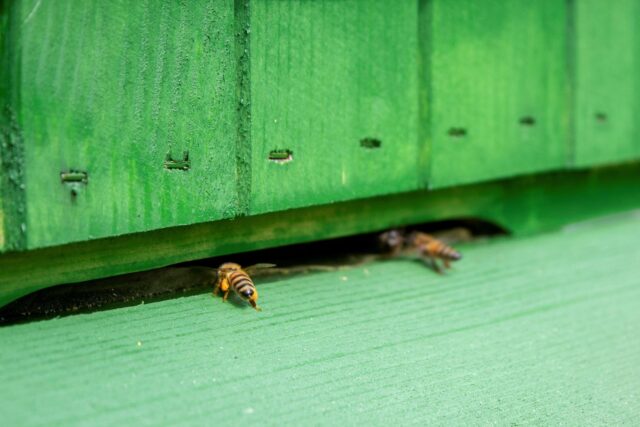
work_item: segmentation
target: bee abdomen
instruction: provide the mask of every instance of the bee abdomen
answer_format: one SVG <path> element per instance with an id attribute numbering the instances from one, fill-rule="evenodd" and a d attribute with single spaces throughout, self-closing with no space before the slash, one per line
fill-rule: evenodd
<path id="1" fill-rule="evenodd" d="M 238 271 L 231 274 L 229 278 L 230 284 L 233 290 L 237 293 L 241 295 L 250 291 L 253 293 L 255 286 L 252 281 L 248 274 L 242 271 Z"/>
<path id="2" fill-rule="evenodd" d="M 448 246 L 445 246 L 443 253 L 443 257 L 448 258 L 446 259 L 457 261 L 455 260 L 460 260 L 463 256 L 458 252 L 452 248 Z"/>
<path id="3" fill-rule="evenodd" d="M 461 254 L 449 246 L 443 243 L 438 241 L 426 246 L 426 251 L 431 255 L 442 259 L 453 260 L 453 261 L 458 260 L 462 258 Z"/>

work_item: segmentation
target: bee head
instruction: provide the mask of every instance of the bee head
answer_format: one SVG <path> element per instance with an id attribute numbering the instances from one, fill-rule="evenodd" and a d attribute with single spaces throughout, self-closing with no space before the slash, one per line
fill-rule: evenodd
<path id="1" fill-rule="evenodd" d="M 253 290 L 253 291 L 250 297 L 248 297 L 248 301 L 251 306 L 258 311 L 261 311 L 261 308 L 258 306 L 257 305 L 258 294 L 256 290 Z"/>
<path id="2" fill-rule="evenodd" d="M 381 246 L 385 249 L 392 249 L 401 247 L 404 243 L 404 235 L 401 230 L 396 229 L 392 229 L 379 235 L 379 242 Z"/>
<path id="3" fill-rule="evenodd" d="M 251 288 L 246 288 L 240 293 L 242 298 L 250 301 L 256 292 Z"/>

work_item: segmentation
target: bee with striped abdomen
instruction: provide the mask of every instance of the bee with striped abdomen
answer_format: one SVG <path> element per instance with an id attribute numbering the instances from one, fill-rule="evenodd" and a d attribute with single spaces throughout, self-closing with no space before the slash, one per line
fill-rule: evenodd
<path id="1" fill-rule="evenodd" d="M 460 260 L 463 256 L 451 247 L 432 236 L 428 234 L 420 232 L 412 232 L 408 238 L 408 244 L 412 247 L 418 250 L 420 254 L 430 261 L 431 264 L 435 271 L 439 273 L 443 273 L 443 269 L 438 265 L 437 261 L 438 259 L 442 260 L 445 268 L 450 268 L 450 262 Z"/>
<path id="2" fill-rule="evenodd" d="M 226 301 L 229 293 L 232 289 L 238 297 L 247 302 L 258 311 L 262 310 L 257 306 L 258 294 L 255 285 L 249 274 L 254 271 L 263 268 L 270 268 L 276 266 L 273 264 L 259 264 L 253 265 L 243 270 L 240 265 L 235 263 L 224 263 L 217 269 L 217 278 L 213 293 L 214 295 L 218 295 L 219 291 L 223 292 L 223 301 Z"/>
<path id="3" fill-rule="evenodd" d="M 437 262 L 438 259 L 442 260 L 445 268 L 450 268 L 450 262 L 458 260 L 462 258 L 461 254 L 440 240 L 426 233 L 414 231 L 408 235 L 401 229 L 391 229 L 379 235 L 378 240 L 380 245 L 384 251 L 388 252 L 388 256 L 394 257 L 399 255 L 404 251 L 417 251 L 424 259 L 429 261 L 433 269 L 439 273 L 444 272 Z"/>

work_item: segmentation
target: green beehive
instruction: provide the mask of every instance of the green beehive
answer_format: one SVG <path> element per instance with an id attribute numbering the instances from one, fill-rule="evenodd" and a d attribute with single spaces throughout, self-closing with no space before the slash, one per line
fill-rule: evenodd
<path id="1" fill-rule="evenodd" d="M 589 173 L 590 168 L 632 161 L 640 157 L 634 114 L 638 114 L 640 94 L 636 79 L 638 40 L 633 25 L 637 4 L 621 0 L 606 6 L 594 1 L 572 5 L 550 0 L 523 7 L 515 3 L 459 1 L 402 2 L 322 1 L 305 2 L 257 1 L 248 3 L 227 1 L 165 2 L 154 8 L 143 2 L 54 2 L 21 0 L 3 3 L 3 109 L 1 250 L 5 252 L 0 294 L 5 302 L 38 287 L 144 269 L 195 258 L 378 229 L 392 225 L 433 219 L 479 216 L 521 232 L 547 228 L 606 211 L 615 212 L 636 203 L 616 192 L 636 190 L 616 181 L 634 178 L 633 166 Z M 64 274 L 25 278 L 18 271 L 62 252 Z M 571 213 L 539 214 L 557 204 L 559 185 L 588 206 Z M 353 214 L 352 224 L 326 222 L 328 211 Z M 225 232 L 230 227 L 246 230 L 241 238 Z M 138 244 L 158 246 L 141 255 Z M 376 219 L 365 208 L 378 203 Z M 270 218 L 256 215 L 285 212 Z M 561 175 L 549 175 L 549 171 L 568 171 Z"/>
<path id="2" fill-rule="evenodd" d="M 127 365 L 129 356 L 152 388 L 175 387 L 188 396 L 172 407 L 182 420 L 158 415 L 148 419 L 153 424 L 206 423 L 204 405 L 218 398 L 212 380 L 219 375 L 205 366 L 205 355 L 221 365 L 245 357 L 246 377 L 222 376 L 221 392 L 229 393 L 237 411 L 214 405 L 234 423 L 276 424 L 290 388 L 292 418 L 282 418 L 284 424 L 448 421 L 424 401 L 437 401 L 443 415 L 461 412 L 465 423 L 571 423 L 580 420 L 580 410 L 593 424 L 628 422 L 636 404 L 638 345 L 622 345 L 629 338 L 628 324 L 638 321 L 638 292 L 632 290 L 634 273 L 607 246 L 604 266 L 597 266 L 596 242 L 610 239 L 632 259 L 639 255 L 630 237 L 639 230 L 631 218 L 571 235 L 525 237 L 605 215 L 640 208 L 640 2 L 631 0 L 192 0 L 188 1 L 0 0 L 0 307 L 45 287 L 132 273 L 210 257 L 384 230 L 394 226 L 469 218 L 492 222 L 510 231 L 518 239 L 471 247 L 460 274 L 435 286 L 417 265 L 394 262 L 373 265 L 374 278 L 338 274 L 300 279 L 313 289 L 297 287 L 297 281 L 271 287 L 271 314 L 242 313 L 249 349 L 236 344 L 230 332 L 217 335 L 202 324 L 225 327 L 228 315 L 209 310 L 212 302 L 202 296 L 157 303 L 158 329 L 154 312 L 145 307 L 65 319 L 62 327 L 49 320 L 40 330 L 24 326 L 24 336 L 36 340 L 68 334 L 80 340 L 103 330 L 105 342 L 91 341 L 89 347 Z M 124 408 L 145 388 L 134 381 L 131 394 L 115 385 L 114 410 L 93 411 L 108 386 L 95 395 L 76 383 L 71 394 L 83 402 L 78 411 L 100 424 L 119 424 L 128 415 L 144 421 L 142 414 L 159 409 L 140 401 L 129 414 Z M 17 371 L 37 363 L 24 355 L 40 354 L 24 342 L 18 328 L 0 329 L 8 344 L 0 362 L 12 363 L 25 358 Z M 136 359 L 146 336 L 167 347 L 187 346 L 194 333 L 194 352 L 179 350 L 175 360 L 161 352 Z M 83 363 L 95 370 L 104 369 L 104 361 L 75 357 L 51 338 L 44 343 L 70 358 L 58 363 L 62 371 Z M 45 395 L 51 397 L 52 424 L 82 420 L 71 417 L 49 387 Z M 564 315 L 596 327 L 600 321 L 608 339 L 580 335 L 580 326 L 565 322 Z M 388 305 L 393 283 L 423 299 Z M 135 318 L 146 324 L 126 338 L 110 324 Z M 272 399 L 252 394 L 255 404 L 244 403 L 238 390 L 246 390 L 252 378 Z M 186 388 L 189 362 L 209 386 Z M 344 282 L 346 296 L 330 296 L 322 281 Z M 388 362 L 405 359 L 427 372 L 416 382 L 405 365 Z M 590 376 L 611 366 L 600 361 L 620 356 L 620 371 Z M 166 362 L 171 379 L 166 382 L 147 366 Z M 43 423 L 16 410 L 12 425 Z M 485 388 L 473 386 L 473 370 L 492 378 Z M 92 379 L 99 383 L 122 373 L 113 367 Z M 333 386 L 343 380 L 351 368 L 355 378 L 335 394 Z M 59 370 L 43 373 L 52 383 L 66 383 Z M 506 419 L 495 416 L 501 398 L 509 404 Z M 213 353 L 208 342 L 221 342 L 230 352 Z M 555 346 L 574 366 L 553 358 Z M 531 409 L 538 403 L 547 412 L 535 418 Z M 192 324 L 176 313 L 183 311 L 202 323 Z M 452 387 L 421 388 L 432 380 Z M 522 355 L 537 350 L 544 363 Z M 158 331 L 175 325 L 176 336 Z M 309 377 L 309 387 L 290 378 Z M 181 409 L 193 403 L 196 411 L 188 415 Z M 272 418 L 245 418 L 261 411 Z M 480 302 L 461 304 L 468 294 Z M 536 390 L 552 390 L 536 401 Z M 323 405 L 314 406 L 314 387 Z M 388 332 L 371 325 L 390 324 Z M 571 334 L 580 336 L 563 348 Z M 624 321 L 614 318 L 618 306 Z"/>

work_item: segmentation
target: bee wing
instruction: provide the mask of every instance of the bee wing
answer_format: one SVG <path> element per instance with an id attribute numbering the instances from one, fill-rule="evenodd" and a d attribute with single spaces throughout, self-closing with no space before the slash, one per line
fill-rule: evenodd
<path id="1" fill-rule="evenodd" d="M 467 242 L 473 240 L 473 235 L 470 230 L 464 227 L 459 227 L 444 231 L 437 234 L 436 237 L 444 243 L 450 245 L 463 242 Z"/>
<path id="2" fill-rule="evenodd" d="M 257 263 L 259 264 L 255 264 L 243 269 L 247 274 L 250 274 L 255 271 L 261 269 L 272 268 L 276 266 L 276 264 L 264 263 Z"/>

